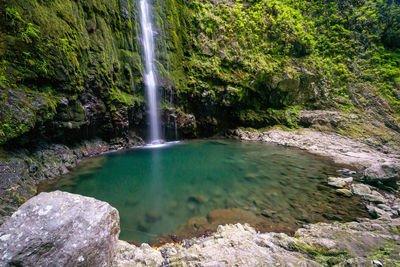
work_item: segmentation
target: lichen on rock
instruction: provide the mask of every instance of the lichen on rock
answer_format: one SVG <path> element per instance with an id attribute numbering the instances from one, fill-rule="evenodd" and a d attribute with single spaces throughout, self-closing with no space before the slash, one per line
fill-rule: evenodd
<path id="1" fill-rule="evenodd" d="M 120 230 L 119 223 L 119 215 L 117 210 L 104 202 L 90 198 L 59 191 L 48 193 L 42 193 L 26 202 L 0 228 L 0 266 L 109 266 L 114 254 Z"/>

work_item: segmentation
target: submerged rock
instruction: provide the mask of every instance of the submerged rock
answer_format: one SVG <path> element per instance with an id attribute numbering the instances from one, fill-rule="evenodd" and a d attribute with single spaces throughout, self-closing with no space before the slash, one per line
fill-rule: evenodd
<path id="1" fill-rule="evenodd" d="M 48 193 L 42 193 L 23 204 L 17 212 L 0 227 L 0 266 L 109 266 L 114 252 L 120 231 L 118 211 L 107 203 L 91 198 L 58 191 Z"/>
<path id="2" fill-rule="evenodd" d="M 206 200 L 205 196 L 204 196 L 200 194 L 197 194 L 189 196 L 187 201 L 190 202 L 198 204 L 202 204 L 206 202 Z"/>
<path id="3" fill-rule="evenodd" d="M 162 216 L 162 214 L 154 211 L 149 211 L 147 212 L 146 212 L 145 216 L 146 218 L 146 222 L 149 223 L 154 223 L 160 220 L 161 220 Z"/>

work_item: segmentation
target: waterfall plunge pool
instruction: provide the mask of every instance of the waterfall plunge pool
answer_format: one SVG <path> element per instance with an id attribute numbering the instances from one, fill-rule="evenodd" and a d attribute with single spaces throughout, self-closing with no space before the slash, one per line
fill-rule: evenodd
<path id="1" fill-rule="evenodd" d="M 124 240 L 156 244 L 178 239 L 202 235 L 215 230 L 219 224 L 236 223 L 248 223 L 260 231 L 265 232 L 270 231 L 292 233 L 304 224 L 318 222 L 341 221 L 351 221 L 359 217 L 368 217 L 358 197 L 349 198 L 337 195 L 334 189 L 326 185 L 327 177 L 340 175 L 339 171 L 342 167 L 324 158 L 315 156 L 303 151 L 269 144 L 228 140 L 198 140 L 156 148 L 137 148 L 127 151 L 108 154 L 86 160 L 70 173 L 51 182 L 42 183 L 39 187 L 39 191 L 49 191 L 60 190 L 92 197 L 108 202 L 119 211 L 121 222 L 121 230 L 120 239 Z"/>

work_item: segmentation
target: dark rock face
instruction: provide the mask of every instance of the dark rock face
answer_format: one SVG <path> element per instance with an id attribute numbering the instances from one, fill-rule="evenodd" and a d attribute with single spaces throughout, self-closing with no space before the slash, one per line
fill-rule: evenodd
<path id="1" fill-rule="evenodd" d="M 119 215 L 117 210 L 106 203 L 95 199 L 58 191 L 49 193 L 42 193 L 23 204 L 17 212 L 5 223 L 0 227 L 0 266 L 109 266 L 114 252 L 120 230 L 119 223 Z"/>
<path id="2" fill-rule="evenodd" d="M 165 132 L 166 132 L 165 136 L 167 139 L 171 139 L 190 138 L 195 136 L 196 125 L 196 121 L 194 115 L 185 113 L 181 111 L 175 110 L 164 110 L 162 117 L 162 123 L 165 127 Z"/>

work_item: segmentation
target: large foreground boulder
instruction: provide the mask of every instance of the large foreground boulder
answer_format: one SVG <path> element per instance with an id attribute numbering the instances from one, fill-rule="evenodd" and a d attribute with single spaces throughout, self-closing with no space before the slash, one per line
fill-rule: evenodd
<path id="1" fill-rule="evenodd" d="M 118 211 L 107 203 L 94 199 L 64 192 L 57 191 L 49 193 L 42 193 L 26 202 L 0 228 L 0 266 L 109 266 L 113 256 L 120 231 Z"/>

